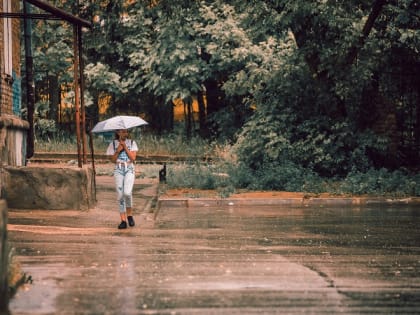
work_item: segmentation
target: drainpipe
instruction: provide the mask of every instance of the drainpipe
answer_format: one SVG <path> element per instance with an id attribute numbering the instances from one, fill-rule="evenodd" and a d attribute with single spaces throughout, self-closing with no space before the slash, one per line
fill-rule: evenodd
<path id="1" fill-rule="evenodd" d="M 30 5 L 24 0 L 23 1 L 23 8 L 25 17 L 24 20 L 24 31 L 25 53 L 26 80 L 27 100 L 27 120 L 29 124 L 27 139 L 26 158 L 29 159 L 34 155 L 34 121 L 35 99 L 35 86 L 33 76 L 33 66 L 32 45 L 31 38 L 32 26 L 31 19 L 26 17 L 31 13 Z"/>

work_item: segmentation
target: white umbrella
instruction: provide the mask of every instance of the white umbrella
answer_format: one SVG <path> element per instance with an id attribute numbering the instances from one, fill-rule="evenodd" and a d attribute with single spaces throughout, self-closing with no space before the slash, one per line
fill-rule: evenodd
<path id="1" fill-rule="evenodd" d="M 116 116 L 97 123 L 92 130 L 92 133 L 98 133 L 118 130 L 123 129 L 128 129 L 148 124 L 146 121 L 139 117 L 135 116 L 129 116 L 119 115 L 121 116 Z"/>

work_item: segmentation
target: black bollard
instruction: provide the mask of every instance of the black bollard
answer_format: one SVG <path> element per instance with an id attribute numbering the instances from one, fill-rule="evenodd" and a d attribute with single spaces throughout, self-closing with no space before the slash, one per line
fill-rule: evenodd
<path id="1" fill-rule="evenodd" d="M 163 167 L 159 172 L 159 182 L 166 182 L 166 163 L 164 163 Z"/>

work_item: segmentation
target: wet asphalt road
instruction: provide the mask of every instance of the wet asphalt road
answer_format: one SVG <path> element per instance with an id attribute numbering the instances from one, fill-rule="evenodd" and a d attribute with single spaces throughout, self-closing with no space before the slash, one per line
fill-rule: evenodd
<path id="1" fill-rule="evenodd" d="M 420 206 L 328 207 L 320 205 L 312 207 L 266 206 L 251 207 L 241 206 L 210 206 L 176 207 L 162 205 L 156 214 L 147 210 L 152 183 L 136 183 L 136 227 L 122 231 L 117 230 L 118 216 L 111 179 L 101 177 L 98 186 L 98 206 L 88 211 L 29 211 L 9 209 L 9 240 L 24 271 L 33 278 L 33 283 L 25 285 L 10 303 L 11 314 L 297 314 L 420 314 Z"/>

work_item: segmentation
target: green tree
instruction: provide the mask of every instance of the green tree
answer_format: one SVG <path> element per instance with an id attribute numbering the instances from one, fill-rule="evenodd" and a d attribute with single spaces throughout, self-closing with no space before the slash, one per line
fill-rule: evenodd
<path id="1" fill-rule="evenodd" d="M 359 1 L 264 1 L 257 10 L 250 11 L 249 6 L 237 5 L 247 15 L 247 20 L 254 24 L 254 33 L 258 34 L 257 29 L 265 25 L 261 14 L 269 21 L 273 21 L 270 27 L 280 35 L 288 31 L 295 41 L 295 48 L 285 63 L 267 82 L 267 86 L 253 94 L 259 109 L 241 132 L 237 146 L 242 162 L 253 169 L 259 169 L 283 159 L 293 161 L 325 176 L 344 175 L 353 169 L 363 171 L 373 165 L 380 165 L 384 160 L 386 165 L 395 165 L 397 154 L 395 142 L 397 93 L 393 95 L 384 93 L 394 82 L 384 82 L 384 66 L 389 64 L 390 59 L 398 58 L 395 47 L 414 54 L 418 49 L 418 34 L 413 28 L 418 24 L 412 1 L 397 1 L 389 5 L 382 1 L 369 2 Z M 401 25 L 401 16 L 405 17 L 405 24 Z M 384 116 L 389 118 L 384 125 Z M 395 35 L 394 28 L 400 30 Z"/>
<path id="2" fill-rule="evenodd" d="M 71 86 L 72 82 L 72 27 L 66 23 L 61 21 L 47 19 L 45 20 L 36 20 L 32 21 L 32 52 L 34 68 L 35 100 L 37 104 L 43 104 L 43 110 L 41 111 L 36 109 L 35 121 L 36 133 L 45 132 L 41 126 L 45 125 L 36 121 L 41 119 L 51 125 L 55 125 L 58 119 L 58 110 L 61 99 L 61 87 L 66 86 Z M 39 9 L 35 7 L 30 9 L 35 13 L 44 13 Z M 22 60 L 22 65 L 26 66 L 25 62 Z M 21 45 L 22 51 L 25 45 Z M 25 69 L 21 72 L 25 75 Z M 25 76 L 23 82 L 26 84 Z M 23 58 L 25 54 L 21 53 Z"/>
<path id="3" fill-rule="evenodd" d="M 412 0 L 376 1 L 353 0 L 349 1 L 284 1 L 280 0 L 260 1 L 138 1 L 104 1 L 83 1 L 82 16 L 95 21 L 94 31 L 84 34 L 87 63 L 86 70 L 89 90 L 96 100 L 100 93 L 107 92 L 113 97 L 112 111 L 146 112 L 158 131 L 170 130 L 174 124 L 171 120 L 172 100 L 182 98 L 187 105 L 193 97 L 198 97 L 201 106 L 200 129 L 203 135 L 212 134 L 235 141 L 241 162 L 251 169 L 270 169 L 280 161 L 316 172 L 324 176 L 344 175 L 351 171 L 365 170 L 372 166 L 386 166 L 395 167 L 408 162 L 401 159 L 403 141 L 419 146 L 419 76 L 412 75 L 419 67 L 419 32 L 418 3 Z M 195 126 L 187 122 L 186 133 L 191 133 Z M 202 107 L 207 99 L 207 111 Z"/>
<path id="4" fill-rule="evenodd" d="M 204 95 L 207 101 L 207 114 L 219 114 L 212 119 L 217 122 L 219 134 L 232 135 L 240 128 L 250 113 L 249 108 L 250 97 L 256 88 L 257 80 L 264 76 L 280 63 L 272 53 L 279 49 L 277 39 L 270 37 L 265 41 L 255 44 L 245 28 L 241 25 L 242 19 L 233 6 L 220 1 L 214 1 L 208 5 L 204 2 L 160 1 L 156 6 L 151 7 L 143 3 L 138 3 L 130 8 L 125 31 L 125 42 L 121 47 L 129 57 L 130 67 L 126 76 L 126 86 L 135 91 L 145 91 L 162 98 L 169 102 L 179 97 L 187 102 L 193 97 L 198 97 L 199 101 Z M 200 118 L 200 129 L 203 134 L 207 134 L 207 117 L 203 115 Z M 253 81 L 246 83 L 247 75 L 253 75 Z"/>

